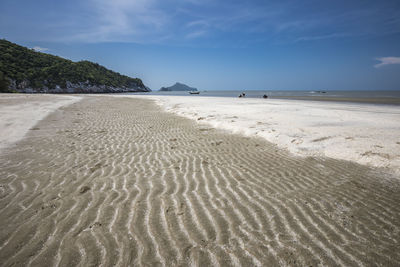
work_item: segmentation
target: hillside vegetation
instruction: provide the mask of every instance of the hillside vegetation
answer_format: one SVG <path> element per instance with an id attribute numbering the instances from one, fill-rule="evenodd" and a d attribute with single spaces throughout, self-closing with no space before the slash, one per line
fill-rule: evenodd
<path id="1" fill-rule="evenodd" d="M 145 91 L 149 90 L 139 78 L 132 78 L 107 69 L 99 64 L 86 61 L 75 62 L 56 56 L 35 51 L 19 45 L 10 42 L 6 40 L 0 40 L 0 91 L 14 91 L 23 92 L 27 91 L 38 92 L 90 92 Z M 67 88 L 68 91 L 62 90 Z"/>
<path id="2" fill-rule="evenodd" d="M 197 89 L 178 82 L 175 83 L 175 84 L 169 87 L 163 87 L 158 91 L 197 91 Z"/>

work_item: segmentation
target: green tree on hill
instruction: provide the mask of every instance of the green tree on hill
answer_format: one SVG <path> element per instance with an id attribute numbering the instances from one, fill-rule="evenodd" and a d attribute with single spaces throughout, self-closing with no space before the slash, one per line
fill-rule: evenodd
<path id="1" fill-rule="evenodd" d="M 6 93 L 4 92 L 10 92 L 9 87 L 9 83 L 8 79 L 4 76 L 3 72 L 0 71 L 0 92 Z"/>
<path id="2" fill-rule="evenodd" d="M 65 88 L 68 82 L 75 84 L 83 83 L 92 86 L 105 86 L 117 88 L 132 88 L 132 91 L 148 91 L 141 80 L 137 78 L 132 78 L 107 69 L 99 64 L 86 61 L 75 62 L 56 56 L 35 51 L 18 45 L 5 40 L 0 40 L 0 57 L 1 87 L 2 92 L 9 86 L 8 79 L 15 81 L 17 86 L 22 84 L 38 90 L 45 88 L 51 89 L 58 87 Z"/>

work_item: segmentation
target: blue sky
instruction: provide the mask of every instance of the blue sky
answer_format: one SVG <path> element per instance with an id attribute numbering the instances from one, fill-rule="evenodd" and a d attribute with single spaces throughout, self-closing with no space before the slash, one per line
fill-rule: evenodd
<path id="1" fill-rule="evenodd" d="M 309 0 L 298 1 L 288 0 L 271 1 L 252 0 L 248 1 L 226 0 L 73 0 L 66 1 L 47 0 L 0 0 L 0 37 L 33 48 L 74 60 L 91 60 L 126 75 L 142 78 L 146 85 L 153 89 L 171 85 L 177 81 L 205 90 L 241 90 L 245 89 L 288 90 L 400 90 L 400 0 L 349 0 L 345 1 Z"/>

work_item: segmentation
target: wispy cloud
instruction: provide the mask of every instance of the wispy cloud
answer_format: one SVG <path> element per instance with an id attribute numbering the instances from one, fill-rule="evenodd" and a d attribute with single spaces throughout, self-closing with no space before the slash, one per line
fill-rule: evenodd
<path id="1" fill-rule="evenodd" d="M 400 64 L 400 57 L 380 57 L 382 58 L 377 58 L 375 59 L 381 62 L 373 66 L 376 68 L 379 68 L 385 66 L 385 65 Z"/>
<path id="2" fill-rule="evenodd" d="M 308 36 L 303 36 L 298 38 L 294 40 L 294 42 L 307 41 L 325 40 L 326 39 L 338 38 L 343 37 L 350 36 L 350 34 L 346 33 L 333 33 L 331 34 L 322 35 Z"/>
<path id="3" fill-rule="evenodd" d="M 207 33 L 207 31 L 203 30 L 199 30 L 197 31 L 191 32 L 186 35 L 186 38 L 191 39 L 202 37 L 206 35 Z"/>
<path id="4" fill-rule="evenodd" d="M 10 5 L 5 9 L 0 9 L 0 32 L 16 39 L 30 38 L 35 41 L 39 40 L 65 42 L 128 42 L 151 43 L 163 42 L 183 44 L 193 43 L 195 38 L 212 39 L 212 43 L 237 44 L 237 40 L 254 44 L 258 40 L 265 42 L 278 43 L 311 42 L 317 40 L 339 38 L 352 38 L 362 36 L 375 36 L 400 32 L 400 5 L 398 0 L 372 1 L 356 0 L 352 1 L 278 0 L 251 0 L 247 1 L 233 0 L 87 0 L 69 0 L 53 7 L 36 4 L 32 1 L 23 0 L 17 5 Z M 29 13 L 29 19 L 23 19 L 23 13 L 18 12 L 19 5 L 27 10 L 35 10 Z"/>
<path id="5" fill-rule="evenodd" d="M 107 0 L 88 0 L 88 6 L 92 11 L 92 21 L 87 28 L 80 31 L 70 38 L 80 41 L 95 42 L 120 41 L 131 41 L 138 42 L 145 37 L 147 40 L 154 39 L 162 39 L 163 35 L 167 35 L 163 28 L 168 26 L 169 16 L 159 8 L 159 0 L 115 0 L 111 1 Z"/>
<path id="6" fill-rule="evenodd" d="M 186 24 L 187 27 L 195 27 L 197 26 L 206 27 L 210 26 L 210 23 L 208 21 L 204 20 L 194 20 L 196 21 L 191 21 Z"/>
<path id="7" fill-rule="evenodd" d="M 50 50 L 47 48 L 42 47 L 38 46 L 36 46 L 32 48 L 34 50 L 38 52 L 45 52 Z"/>

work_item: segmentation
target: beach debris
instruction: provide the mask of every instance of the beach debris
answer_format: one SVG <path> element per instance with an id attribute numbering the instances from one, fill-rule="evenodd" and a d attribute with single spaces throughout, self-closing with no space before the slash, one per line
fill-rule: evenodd
<path id="1" fill-rule="evenodd" d="M 200 117 L 196 120 L 204 120 L 206 118 L 204 117 Z"/>
<path id="2" fill-rule="evenodd" d="M 90 225 L 89 229 L 90 228 L 91 229 L 95 227 L 99 227 L 103 225 L 99 222 L 95 222 L 94 224 Z"/>
<path id="3" fill-rule="evenodd" d="M 43 210 L 47 208 L 51 208 L 53 209 L 57 208 L 56 204 L 54 203 L 49 203 L 45 204 L 42 206 L 41 207 L 42 211 Z"/>
<path id="4" fill-rule="evenodd" d="M 210 144 L 217 146 L 223 143 L 223 141 L 217 141 Z"/>
<path id="5" fill-rule="evenodd" d="M 84 194 L 85 193 L 91 189 L 89 186 L 82 186 L 79 191 L 80 194 Z"/>
<path id="6" fill-rule="evenodd" d="M 174 142 L 177 141 L 177 138 L 171 138 L 173 139 L 170 139 L 168 140 Z"/>
<path id="7" fill-rule="evenodd" d="M 296 138 L 292 140 L 291 139 L 291 143 L 298 145 L 303 143 L 303 140 L 301 139 L 296 139 Z"/>
<path id="8" fill-rule="evenodd" d="M 325 136 L 327 137 L 323 137 L 311 140 L 311 142 L 319 142 L 327 140 L 333 138 L 330 136 Z"/>
<path id="9" fill-rule="evenodd" d="M 263 96 L 264 99 L 267 99 L 268 97 L 265 93 Z"/>

